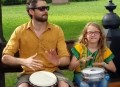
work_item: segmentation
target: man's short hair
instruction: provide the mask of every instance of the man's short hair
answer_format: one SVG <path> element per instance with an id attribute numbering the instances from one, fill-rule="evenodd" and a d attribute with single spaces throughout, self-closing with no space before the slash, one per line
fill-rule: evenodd
<path id="1" fill-rule="evenodd" d="M 37 1 L 47 1 L 45 0 L 27 0 L 26 5 L 27 10 L 28 9 L 35 8 L 36 6 Z"/>
<path id="2" fill-rule="evenodd" d="M 39 1 L 45 1 L 46 3 L 46 0 L 27 0 L 26 5 L 26 9 L 28 13 L 28 14 L 30 17 L 31 19 L 32 17 L 33 16 L 29 14 L 29 9 L 33 9 L 36 8 L 36 3 Z"/>

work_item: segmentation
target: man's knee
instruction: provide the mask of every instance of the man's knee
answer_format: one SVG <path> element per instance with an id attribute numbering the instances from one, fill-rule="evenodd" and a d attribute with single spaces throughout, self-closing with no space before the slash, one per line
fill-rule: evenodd
<path id="1" fill-rule="evenodd" d="M 28 83 L 22 83 L 17 87 L 30 87 Z"/>
<path id="2" fill-rule="evenodd" d="M 59 81 L 58 83 L 58 87 L 69 87 L 68 83 L 67 83 L 64 81 Z"/>

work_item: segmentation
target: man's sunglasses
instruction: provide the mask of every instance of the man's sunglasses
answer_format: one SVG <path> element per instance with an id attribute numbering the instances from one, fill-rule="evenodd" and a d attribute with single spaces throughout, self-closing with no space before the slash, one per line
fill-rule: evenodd
<path id="1" fill-rule="evenodd" d="M 50 7 L 48 6 L 39 6 L 41 7 L 36 7 L 32 9 L 37 9 L 41 11 L 43 11 L 47 10 L 48 11 Z"/>

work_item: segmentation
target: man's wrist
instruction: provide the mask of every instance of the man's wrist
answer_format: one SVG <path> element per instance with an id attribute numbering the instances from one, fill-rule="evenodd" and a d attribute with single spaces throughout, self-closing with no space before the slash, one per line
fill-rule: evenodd
<path id="1" fill-rule="evenodd" d="M 58 62 L 58 66 L 60 66 L 61 62 L 60 64 L 60 59 Z"/>

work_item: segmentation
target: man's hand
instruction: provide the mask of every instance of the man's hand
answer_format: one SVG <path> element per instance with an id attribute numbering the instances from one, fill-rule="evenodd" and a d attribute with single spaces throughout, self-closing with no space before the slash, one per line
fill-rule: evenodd
<path id="1" fill-rule="evenodd" d="M 42 69 L 43 66 L 42 61 L 37 59 L 37 53 L 35 54 L 32 56 L 31 56 L 23 61 L 24 63 L 23 62 L 24 66 L 25 66 L 33 70 L 34 72 L 36 67 L 37 68 Z"/>
<path id="2" fill-rule="evenodd" d="M 45 51 L 45 52 L 47 56 L 48 57 L 46 57 L 48 61 L 49 61 L 56 66 L 59 66 L 60 64 L 60 63 L 56 50 L 52 49 L 53 50 Z"/>

